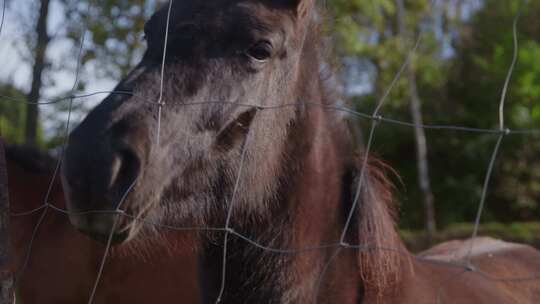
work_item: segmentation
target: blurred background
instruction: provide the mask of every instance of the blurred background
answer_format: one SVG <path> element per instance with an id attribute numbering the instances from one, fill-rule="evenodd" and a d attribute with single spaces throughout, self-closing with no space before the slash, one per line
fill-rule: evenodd
<path id="1" fill-rule="evenodd" d="M 518 60 L 508 88 L 505 111 L 505 125 L 512 130 L 540 130 L 540 0 L 432 0 L 396 0 L 326 0 L 322 15 L 327 21 L 325 29 L 326 42 L 332 50 L 330 62 L 341 80 L 341 90 L 356 110 L 370 115 L 421 35 L 419 47 L 388 97 L 380 113 L 384 117 L 420 124 L 450 125 L 488 129 L 499 129 L 499 102 L 514 53 L 513 24 L 517 15 Z M 0 36 L 0 133 L 8 143 L 33 145 L 57 155 L 65 133 L 69 115 L 71 129 L 106 95 L 102 94 L 38 106 L 24 101 L 53 101 L 64 97 L 112 90 L 115 84 L 141 57 L 145 47 L 142 30 L 145 21 L 163 1 L 153 0 L 6 0 Z M 395 182 L 399 205 L 399 225 L 403 236 L 413 249 L 449 238 L 470 236 L 480 200 L 485 176 L 498 134 L 424 129 L 381 123 L 376 130 L 372 151 L 396 170 Z M 505 136 L 496 160 L 482 218 L 481 234 L 527 243 L 540 247 L 540 132 Z M 361 127 L 360 138 L 364 138 L 371 122 L 359 118 L 353 122 Z"/>

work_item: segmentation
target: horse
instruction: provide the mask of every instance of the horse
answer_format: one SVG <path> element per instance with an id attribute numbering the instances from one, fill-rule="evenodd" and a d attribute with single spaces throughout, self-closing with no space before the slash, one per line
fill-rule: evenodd
<path id="1" fill-rule="evenodd" d="M 142 235 L 151 235 L 157 224 L 193 230 L 198 258 L 198 272 L 202 303 L 531 303 L 540 302 L 540 285 L 537 281 L 522 279 L 540 272 L 540 253 L 531 247 L 488 239 L 478 239 L 441 245 L 417 257 L 408 253 L 396 231 L 391 184 L 384 168 L 373 158 L 357 150 L 347 124 L 348 117 L 335 109 L 343 106 L 328 74 L 321 28 L 324 20 L 314 0 L 174 0 L 158 10 L 145 25 L 147 49 L 141 61 L 70 135 L 62 171 L 71 223 L 90 237 L 113 246 L 134 242 Z"/>
<path id="2" fill-rule="evenodd" d="M 54 170 L 57 160 L 43 152 L 31 147 L 8 145 L 6 149 L 7 168 L 9 181 L 9 191 L 12 213 L 9 239 L 11 243 L 12 269 L 17 281 L 17 303 L 31 304 L 36 303 L 53 304 L 60 303 L 87 303 L 95 281 L 103 254 L 104 246 L 80 233 L 70 224 L 65 214 L 53 209 L 48 210 L 36 232 L 34 240 L 31 244 L 35 228 L 43 211 L 44 199 L 52 181 L 49 203 L 59 210 L 64 210 L 65 206 L 63 190 L 59 179 L 53 179 Z M 190 248 L 188 234 L 181 232 L 164 231 L 160 238 L 163 243 L 157 245 L 150 241 L 144 246 L 154 246 L 151 252 L 142 245 L 135 250 L 129 246 L 115 249 L 109 258 L 96 294 L 95 303 L 176 303 L 180 298 L 184 303 L 199 304 L 198 298 L 195 255 Z"/>

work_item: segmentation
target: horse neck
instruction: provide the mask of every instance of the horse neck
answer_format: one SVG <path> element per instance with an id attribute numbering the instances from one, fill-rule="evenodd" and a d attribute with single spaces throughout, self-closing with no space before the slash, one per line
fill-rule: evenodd
<path id="1" fill-rule="evenodd" d="M 375 259 L 360 259 L 356 251 L 328 245 L 338 243 L 350 208 L 351 184 L 351 170 L 355 165 L 350 138 L 345 124 L 334 112 L 313 104 L 334 105 L 335 101 L 326 94 L 325 85 L 319 73 L 321 62 L 316 38 L 308 36 L 304 54 L 302 58 L 298 93 L 295 102 L 308 102 L 305 107 L 296 109 L 296 119 L 289 125 L 286 140 L 278 159 L 282 164 L 276 175 L 278 180 L 270 195 L 265 197 L 263 213 L 237 212 L 233 217 L 241 220 L 233 225 L 234 229 L 250 239 L 268 248 L 261 248 L 234 235 L 228 236 L 224 292 L 221 303 L 359 303 L 364 294 L 364 278 L 377 283 L 394 271 L 391 267 L 385 268 L 383 276 L 371 275 L 377 271 L 368 271 L 386 263 L 384 254 L 374 255 Z M 204 244 L 200 260 L 201 278 L 204 303 L 213 303 L 221 290 L 224 248 L 223 241 L 215 241 Z M 392 225 L 381 225 L 375 220 L 367 223 L 373 223 L 375 228 L 383 227 L 377 236 L 384 238 L 386 232 L 395 233 Z M 357 231 L 347 242 L 358 244 L 360 230 L 357 222 L 348 231 Z M 260 201 L 247 198 L 242 206 L 262 206 Z M 247 166 L 246 172 L 257 172 L 257 161 Z M 369 263 L 376 260 L 376 266 L 367 266 L 361 262 Z M 365 266 L 366 272 L 359 272 L 359 268 Z M 378 237 L 374 245 L 379 246 Z M 320 247 L 315 250 L 302 249 Z"/>
<path id="2" fill-rule="evenodd" d="M 268 248 L 261 248 L 234 235 L 229 237 L 223 303 L 359 303 L 364 300 L 370 302 L 393 295 L 403 278 L 402 274 L 411 270 L 407 252 L 395 230 L 391 214 L 391 197 L 388 182 L 379 166 L 368 160 L 359 204 L 356 209 L 356 215 L 349 228 L 345 242 L 366 247 L 362 250 L 345 249 L 337 246 L 324 246 L 338 243 L 351 207 L 351 198 L 357 190 L 350 186 L 358 183 L 358 173 L 363 160 L 353 157 L 347 129 L 342 121 L 331 111 L 316 106 L 308 107 L 301 117 L 292 124 L 286 142 L 278 185 L 264 205 L 270 207 L 265 214 L 239 213 L 235 215 L 243 219 L 232 227 L 244 236 Z M 201 260 L 203 279 L 203 290 L 207 299 L 205 303 L 212 303 L 217 296 L 221 285 L 223 243 L 219 240 L 216 245 L 208 245 Z M 287 252 L 277 252 L 269 249 L 285 249 Z M 259 202 L 244 202 L 248 205 L 255 205 Z M 315 102 L 326 103 L 323 97 Z M 315 250 L 302 249 L 320 247 Z"/>
<path id="3" fill-rule="evenodd" d="M 356 255 L 354 251 L 343 250 L 336 246 L 323 247 L 326 245 L 338 245 L 349 208 L 349 196 L 350 168 L 352 157 L 351 148 L 344 139 L 348 139 L 346 128 L 339 123 L 332 113 L 321 108 L 315 108 L 308 114 L 314 116 L 306 128 L 310 134 L 304 137 L 311 141 L 303 158 L 302 169 L 298 176 L 299 180 L 295 186 L 295 194 L 288 203 L 291 208 L 292 219 L 289 228 L 293 237 L 289 246 L 293 248 L 306 248 L 320 246 L 324 248 L 297 254 L 291 262 L 289 284 L 292 288 L 285 297 L 294 303 L 357 303 L 361 293 L 361 283 L 358 274 Z"/>
<path id="4" fill-rule="evenodd" d="M 348 136 L 334 114 L 319 107 L 308 107 L 290 128 L 282 158 L 282 169 L 278 176 L 279 182 L 265 205 L 271 207 L 263 217 L 246 215 L 242 222 L 234 225 L 234 229 L 262 245 L 273 248 L 298 251 L 294 253 L 281 253 L 259 248 L 233 235 L 228 239 L 225 285 L 225 292 L 222 298 L 222 303 L 315 303 L 356 303 L 361 286 L 357 270 L 356 257 L 353 251 L 342 250 L 336 257 L 335 247 L 324 247 L 339 241 L 346 215 L 343 203 L 345 199 L 344 184 L 351 149 L 340 139 Z M 219 292 L 222 277 L 223 242 L 219 245 L 207 244 L 203 250 L 204 254 L 200 259 L 205 304 L 214 302 Z M 325 271 L 324 266 L 331 258 L 333 264 Z M 339 295 L 329 292 L 340 285 Z M 301 250 L 310 247 L 322 246 L 319 250 Z M 317 102 L 325 102 L 319 94 Z"/>
<path id="5" fill-rule="evenodd" d="M 290 220 L 288 229 L 291 236 L 288 247 L 297 249 L 319 247 L 315 250 L 302 251 L 289 258 L 288 268 L 284 269 L 288 290 L 284 291 L 280 303 L 358 303 L 362 287 L 358 274 L 356 256 L 354 252 L 340 249 L 336 246 L 339 242 L 349 210 L 350 181 L 353 164 L 353 149 L 348 128 L 339 113 L 326 109 L 323 105 L 335 105 L 339 100 L 333 91 L 331 80 L 320 69 L 326 64 L 321 53 L 318 30 L 315 26 L 307 35 L 302 65 L 305 69 L 301 75 L 307 84 L 300 102 L 306 101 L 310 104 L 302 122 L 296 129 L 297 134 L 292 135 L 290 155 L 297 155 L 290 163 L 301 164 L 298 171 L 293 175 L 291 194 L 286 204 L 289 208 Z M 314 74 L 319 77 L 312 79 Z"/>

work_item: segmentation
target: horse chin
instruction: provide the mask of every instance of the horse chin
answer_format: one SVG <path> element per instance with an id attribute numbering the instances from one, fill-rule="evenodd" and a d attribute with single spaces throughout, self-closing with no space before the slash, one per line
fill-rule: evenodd
<path id="1" fill-rule="evenodd" d="M 126 243 L 135 238 L 140 230 L 142 225 L 135 220 L 131 218 L 124 217 L 120 214 L 114 213 L 102 214 L 78 215 L 70 216 L 70 220 L 75 229 L 96 241 L 105 244 L 118 245 Z"/>
<path id="2" fill-rule="evenodd" d="M 89 232 L 88 232 L 80 230 L 79 231 L 87 235 L 92 239 L 100 243 L 105 244 L 109 244 L 113 246 L 118 245 L 120 245 L 126 243 L 131 238 L 127 232 L 122 232 L 118 233 L 116 232 L 109 235 L 106 235 Z"/>

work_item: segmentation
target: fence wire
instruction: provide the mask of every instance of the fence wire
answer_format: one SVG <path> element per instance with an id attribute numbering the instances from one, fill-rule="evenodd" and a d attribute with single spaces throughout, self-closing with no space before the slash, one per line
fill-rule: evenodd
<path id="1" fill-rule="evenodd" d="M 256 248 L 277 254 L 292 255 L 327 249 L 336 248 L 323 267 L 316 284 L 317 295 L 328 269 L 343 250 L 351 250 L 368 252 L 379 251 L 389 251 L 420 262 L 434 264 L 459 270 L 440 282 L 437 292 L 436 303 L 442 303 L 442 296 L 445 286 L 467 273 L 474 273 L 489 281 L 505 283 L 521 283 L 540 280 L 540 274 L 523 277 L 495 277 L 471 264 L 474 241 L 477 237 L 482 215 L 486 206 L 486 199 L 490 181 L 502 141 L 507 136 L 528 136 L 540 134 L 540 129 L 512 130 L 505 125 L 504 110 L 509 86 L 518 58 L 519 48 L 517 27 L 521 14 L 520 10 L 513 20 L 513 57 L 500 95 L 498 119 L 499 129 L 486 129 L 455 125 L 440 125 L 418 124 L 386 117 L 380 115 L 384 105 L 421 44 L 423 32 L 419 32 L 412 47 L 371 114 L 360 112 L 349 107 L 310 102 L 309 101 L 271 106 L 232 102 L 224 100 L 194 102 L 181 105 L 187 107 L 214 104 L 232 105 L 255 109 L 257 114 L 261 111 L 268 111 L 291 107 L 300 107 L 311 106 L 344 113 L 354 117 L 370 121 L 369 134 L 365 149 L 356 192 L 339 240 L 332 243 L 316 245 L 300 248 L 277 248 L 264 245 L 235 230 L 231 225 L 231 221 L 251 135 L 249 131 L 242 145 L 240 160 L 233 191 L 228 203 L 226 222 L 224 227 L 180 227 L 140 218 L 125 211 L 122 207 L 125 200 L 138 181 L 134 181 L 123 195 L 116 210 L 73 212 L 54 206 L 50 199 L 50 195 L 64 157 L 65 149 L 68 143 L 73 102 L 79 99 L 100 95 L 127 95 L 135 99 L 143 98 L 127 91 L 98 91 L 86 94 L 75 94 L 79 80 L 82 56 L 87 31 L 83 23 L 78 51 L 75 80 L 68 96 L 50 100 L 26 100 L 0 95 L 7 102 L 20 102 L 36 105 L 49 105 L 69 101 L 69 109 L 60 156 L 57 162 L 42 205 L 34 209 L 10 214 L 13 218 L 40 214 L 30 238 L 23 265 L 15 275 L 15 286 L 27 267 L 32 253 L 33 243 L 46 215 L 50 211 L 65 215 L 112 214 L 116 215 L 116 220 L 110 232 L 107 244 L 100 262 L 95 281 L 87 303 L 93 304 L 110 250 L 113 235 L 119 218 L 123 217 L 152 226 L 173 231 L 210 231 L 223 233 L 223 260 L 220 287 L 216 303 L 220 303 L 227 286 L 226 282 L 227 270 L 228 242 L 230 237 L 234 237 Z M 347 243 L 345 239 L 360 199 L 360 192 L 363 188 L 368 160 L 375 137 L 376 129 L 380 123 L 386 123 L 406 127 L 497 135 L 497 141 L 493 149 L 483 183 L 482 192 L 466 257 L 463 261 L 442 261 L 414 255 L 404 249 Z M 164 48 L 161 60 L 159 97 L 157 101 L 143 100 L 158 107 L 158 122 L 155 137 L 155 145 L 160 146 L 161 116 L 167 104 L 164 98 L 164 78 L 166 66 L 167 45 L 173 0 L 169 2 L 165 32 Z M 4 19 L 6 11 L 6 1 L 3 2 L 0 26 L 0 37 L 4 26 Z M 430 5 L 434 5 L 435 0 L 431 0 Z"/>

